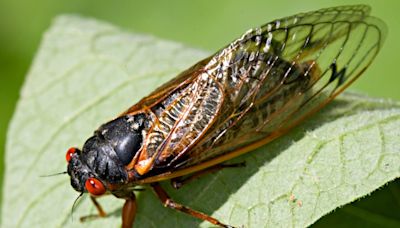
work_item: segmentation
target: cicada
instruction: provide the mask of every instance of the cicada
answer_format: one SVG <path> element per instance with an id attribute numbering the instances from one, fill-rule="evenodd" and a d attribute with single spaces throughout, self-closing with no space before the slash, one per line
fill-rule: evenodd
<path id="1" fill-rule="evenodd" d="M 323 107 L 353 82 L 366 70 L 381 48 L 385 35 L 386 27 L 379 19 L 369 16 L 370 7 L 362 5 L 328 8 L 283 18 L 250 30 L 211 56 L 197 63 L 144 98 L 114 119 L 100 126 L 84 144 L 82 149 L 72 148 L 67 151 L 68 170 L 73 188 L 82 193 L 89 193 L 101 215 L 106 215 L 94 198 L 108 193 L 125 200 L 122 212 L 122 227 L 133 227 L 136 210 L 135 196 L 134 191 L 136 186 L 149 185 L 165 206 L 171 208 L 222 227 L 230 227 L 217 219 L 173 201 L 158 182 L 171 179 L 176 188 L 193 177 L 225 167 L 224 162 L 270 142 L 283 134 Z"/>

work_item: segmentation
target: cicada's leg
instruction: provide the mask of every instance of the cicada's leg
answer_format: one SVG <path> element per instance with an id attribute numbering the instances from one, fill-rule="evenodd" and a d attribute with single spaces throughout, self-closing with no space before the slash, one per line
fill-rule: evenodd
<path id="1" fill-rule="evenodd" d="M 80 220 L 82 222 L 84 222 L 88 220 L 93 219 L 100 217 L 106 217 L 107 215 L 107 214 L 103 209 L 101 206 L 93 196 L 90 196 L 90 198 L 95 206 L 98 212 L 98 214 L 94 215 L 89 215 L 81 217 Z"/>
<path id="2" fill-rule="evenodd" d="M 194 217 L 202 220 L 207 221 L 215 225 L 226 228 L 231 228 L 233 227 L 222 223 L 216 219 L 210 216 L 198 211 L 192 209 L 181 204 L 175 202 L 170 198 L 166 192 L 159 184 L 160 183 L 153 183 L 151 185 L 154 191 L 158 197 L 165 207 L 168 207 L 190 215 Z"/>
<path id="3" fill-rule="evenodd" d="M 136 200 L 135 195 L 132 191 L 128 196 L 124 197 L 125 201 L 122 212 L 122 228 L 132 228 L 135 218 L 137 206 L 136 205 Z M 103 210 L 101 206 L 97 201 L 95 197 L 91 196 L 90 197 L 96 208 L 98 212 L 98 214 L 90 215 L 81 217 L 80 220 L 82 222 L 89 220 L 107 216 L 107 213 Z"/>
<path id="4" fill-rule="evenodd" d="M 125 203 L 123 207 L 122 216 L 122 228 L 132 228 L 135 218 L 137 208 L 135 194 L 132 192 L 129 196 L 125 198 Z"/>
<path id="5" fill-rule="evenodd" d="M 245 167 L 245 162 L 240 162 L 242 163 L 226 164 L 218 164 L 214 166 L 208 168 L 197 172 L 187 177 L 179 177 L 171 179 L 171 184 L 175 189 L 179 189 L 181 187 L 185 184 L 194 180 L 202 176 L 210 173 L 214 173 L 222 169 L 227 168 Z"/>

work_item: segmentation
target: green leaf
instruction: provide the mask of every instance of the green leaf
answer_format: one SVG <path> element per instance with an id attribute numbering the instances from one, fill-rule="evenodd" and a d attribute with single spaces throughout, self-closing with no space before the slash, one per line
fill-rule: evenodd
<path id="1" fill-rule="evenodd" d="M 380 189 L 376 191 L 370 196 L 356 201 L 341 208 L 317 221 L 312 227 L 317 228 L 326 228 L 333 227 L 348 228 L 361 227 L 365 228 L 384 227 L 391 227 L 395 228 L 399 227 L 400 215 L 400 179 L 392 182 Z"/>
<path id="2" fill-rule="evenodd" d="M 85 227 L 115 227 L 120 224 L 123 201 L 111 196 L 101 198 L 100 202 L 109 214 L 108 218 L 92 220 L 82 224 L 78 217 L 97 212 L 87 196 L 79 200 L 72 216 L 71 211 L 72 205 L 78 194 L 70 187 L 68 175 L 42 178 L 38 176 L 66 171 L 65 152 L 71 146 L 81 145 L 100 124 L 114 117 L 161 84 L 206 56 L 206 52 L 193 49 L 177 43 L 161 40 L 150 36 L 129 33 L 108 24 L 74 16 L 58 17 L 45 35 L 22 90 L 19 102 L 8 132 L 2 220 L 3 227 L 58 227 L 62 226 Z M 400 176 L 400 104 L 392 101 L 376 99 L 349 93 L 341 96 L 317 114 L 285 136 L 231 162 L 247 161 L 245 168 L 223 170 L 215 174 L 205 176 L 177 190 L 171 189 L 168 183 L 163 183 L 170 195 L 177 201 L 211 215 L 228 224 L 249 227 L 275 227 L 308 226 L 329 212 L 368 194 Z M 209 227 L 209 224 L 163 207 L 151 191 L 145 191 L 138 194 L 138 212 L 136 222 L 137 227 Z"/>

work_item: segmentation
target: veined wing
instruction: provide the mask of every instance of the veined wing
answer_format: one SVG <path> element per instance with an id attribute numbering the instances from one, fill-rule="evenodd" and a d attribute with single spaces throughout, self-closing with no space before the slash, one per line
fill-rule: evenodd
<path id="1" fill-rule="evenodd" d="M 204 72 L 205 65 L 209 63 L 210 57 L 199 62 L 170 81 L 164 84 L 149 95 L 120 115 L 133 116 L 139 114 L 146 115 L 145 127 L 144 134 L 145 138 L 138 153 L 126 167 L 129 170 L 135 169 L 138 174 L 143 175 L 147 174 L 150 170 L 160 168 L 170 156 L 174 156 L 175 151 L 181 151 L 189 147 L 188 145 L 196 141 L 196 135 L 194 131 L 188 130 L 189 126 L 199 125 L 189 119 L 196 118 L 196 109 L 203 104 L 204 92 L 214 90 L 201 77 Z M 215 118 L 211 118 L 206 122 L 202 121 L 203 125 L 200 128 L 197 133 L 205 132 L 208 127 Z M 173 147 L 171 150 L 171 143 L 180 144 L 180 148 Z M 189 140 L 189 133 L 193 139 Z M 180 134 L 181 137 L 172 137 Z M 183 140 L 186 144 L 182 143 Z"/>
<path id="2" fill-rule="evenodd" d="M 199 141 L 189 150 L 173 159 L 169 165 L 180 169 L 171 175 L 167 173 L 147 180 L 151 181 L 165 179 L 187 174 L 224 161 L 262 145 L 278 137 L 329 102 L 347 87 L 366 70 L 380 49 L 386 33 L 386 27 L 380 20 L 369 16 L 370 7 L 361 5 L 329 8 L 300 14 L 274 21 L 258 28 L 249 31 L 215 55 L 205 67 L 206 72 L 223 90 L 225 99 L 213 125 Z"/>
<path id="3" fill-rule="evenodd" d="M 132 115 L 138 112 L 142 112 L 147 109 L 151 108 L 158 104 L 164 100 L 170 95 L 181 88 L 186 86 L 191 83 L 197 78 L 198 74 L 202 72 L 205 66 L 209 61 L 210 57 L 202 60 L 188 69 L 179 74 L 179 75 L 166 83 L 162 85 L 150 94 L 142 99 L 137 103 L 121 114 L 121 115 Z"/>

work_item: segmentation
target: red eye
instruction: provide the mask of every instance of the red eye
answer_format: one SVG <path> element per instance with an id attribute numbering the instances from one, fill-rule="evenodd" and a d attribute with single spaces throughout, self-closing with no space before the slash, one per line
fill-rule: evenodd
<path id="1" fill-rule="evenodd" d="M 68 150 L 66 154 L 66 158 L 67 162 L 70 162 L 71 159 L 73 154 L 77 152 L 77 148 L 72 147 L 69 149 Z"/>
<path id="2" fill-rule="evenodd" d="M 88 178 L 85 183 L 85 186 L 89 193 L 95 196 L 98 196 L 103 194 L 107 191 L 106 190 L 104 186 L 98 179 L 91 177 L 92 178 Z"/>

